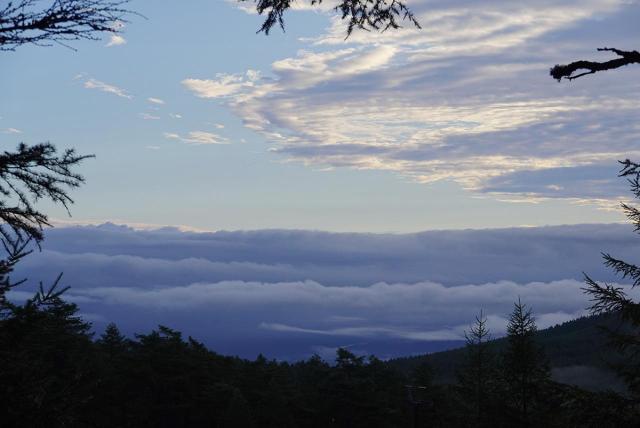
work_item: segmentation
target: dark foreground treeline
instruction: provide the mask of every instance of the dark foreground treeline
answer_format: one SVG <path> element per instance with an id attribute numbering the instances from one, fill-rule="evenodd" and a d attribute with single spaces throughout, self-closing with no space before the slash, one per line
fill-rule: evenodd
<path id="1" fill-rule="evenodd" d="M 0 427 L 395 427 L 614 427 L 635 426 L 640 419 L 631 399 L 609 392 L 590 392 L 551 381 L 546 357 L 534 339 L 535 327 L 531 313 L 521 304 L 516 304 L 509 326 L 508 344 L 497 354 L 487 344 L 486 320 L 480 316 L 468 333 L 467 356 L 458 368 L 456 383 L 446 385 L 433 383 L 434 372 L 428 364 L 419 365 L 406 375 L 377 358 L 357 356 L 344 349 L 338 350 L 335 361 L 329 364 L 318 357 L 294 364 L 272 361 L 259 357 L 254 361 L 218 355 L 190 337 L 186 339 L 178 332 L 165 327 L 127 340 L 113 324 L 97 339 L 93 338 L 88 324 L 78 316 L 76 306 L 66 302 L 58 295 L 40 294 L 22 306 L 1 301 L 0 336 Z"/>

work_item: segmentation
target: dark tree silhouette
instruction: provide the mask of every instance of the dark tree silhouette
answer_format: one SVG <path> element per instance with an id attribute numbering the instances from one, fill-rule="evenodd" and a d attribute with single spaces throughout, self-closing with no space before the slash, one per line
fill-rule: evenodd
<path id="1" fill-rule="evenodd" d="M 478 427 L 489 426 L 488 415 L 489 405 L 495 392 L 497 376 L 495 356 L 489 346 L 491 336 L 487 324 L 487 319 L 481 311 L 468 331 L 465 332 L 467 356 L 464 363 L 459 369 L 457 375 L 461 393 L 467 406 L 469 406 L 469 415 L 471 424 Z"/>
<path id="2" fill-rule="evenodd" d="M 67 192 L 83 183 L 84 178 L 72 169 L 89 156 L 78 155 L 72 148 L 59 154 L 51 143 L 42 143 L 31 146 L 21 143 L 15 152 L 4 151 L 0 156 L 0 237 L 9 257 L 0 263 L 0 282 L 4 281 L 5 287 L 0 286 L 0 298 L 7 287 L 7 275 L 18 260 L 26 255 L 24 242 L 32 239 L 39 243 L 42 239 L 42 227 L 50 225 L 47 216 L 35 208 L 35 202 L 41 199 L 49 199 L 64 206 L 68 210 L 68 205 L 73 203 Z M 100 32 L 117 33 L 126 15 L 134 13 L 122 8 L 129 0 L 19 0 L 6 3 L 0 10 L 0 51 L 10 51 L 28 43 L 43 46 L 57 43 L 67 46 L 66 42 L 82 39 L 95 40 Z"/>
<path id="3" fill-rule="evenodd" d="M 17 47 L 26 44 L 33 44 L 41 46 L 50 46 L 53 42 L 69 47 L 68 42 L 84 39 L 97 40 L 100 33 L 118 33 L 126 21 L 126 16 L 135 13 L 123 8 L 131 0 L 18 0 L 6 4 L 0 11 L 0 50 L 13 50 Z"/>
<path id="4" fill-rule="evenodd" d="M 90 326 L 78 316 L 76 305 L 64 302 L 60 297 L 61 291 L 56 290 L 57 282 L 47 291 L 42 289 L 32 298 L 22 305 L 6 302 L 0 315 L 0 385 L 0 411 L 3 427 L 54 427 L 83 426 L 78 420 L 79 412 L 91 398 L 91 390 L 95 388 L 95 379 L 90 361 L 92 357 Z"/>
<path id="5" fill-rule="evenodd" d="M 640 285 L 640 268 L 634 264 L 626 262 L 607 253 L 603 253 L 604 262 L 606 266 L 610 268 L 623 280 L 628 279 L 631 283 L 628 287 L 622 287 L 606 283 L 600 283 L 585 274 L 586 286 L 584 290 L 590 297 L 592 304 L 590 308 L 592 314 L 612 313 L 617 314 L 624 323 L 620 328 L 608 328 L 611 344 L 626 357 L 624 362 L 617 365 L 618 372 L 626 382 L 631 392 L 640 398 L 640 303 L 635 301 L 625 292 L 625 288 L 632 289 Z M 640 164 L 627 160 L 619 162 L 623 165 L 618 176 L 627 178 L 635 198 L 640 200 Z M 640 232 L 640 209 L 622 202 L 622 207 L 634 227 L 635 232 Z"/>
<path id="6" fill-rule="evenodd" d="M 42 239 L 42 227 L 49 225 L 47 216 L 34 208 L 34 203 L 40 199 L 46 198 L 67 208 L 73 201 L 68 195 L 68 189 L 77 187 L 84 181 L 82 176 L 72 171 L 74 167 L 89 156 L 78 155 L 72 148 L 60 154 L 52 144 L 44 143 L 28 146 L 22 142 L 15 152 L 4 151 L 0 156 L 0 236 L 10 257 L 5 262 L 4 269 L 16 262 L 24 251 L 19 251 L 17 246 L 32 238 L 39 243 Z M 131 0 L 17 0 L 0 7 L 0 51 L 10 51 L 28 43 L 43 46 L 57 43 L 67 46 L 67 42 L 83 39 L 96 40 L 100 33 L 117 33 L 121 28 L 126 16 L 134 13 L 123 7 Z M 0 276 L 8 273 L 0 268 Z"/>
<path id="7" fill-rule="evenodd" d="M 541 347 L 536 344 L 535 337 L 537 329 L 531 309 L 526 307 L 519 299 L 514 305 L 507 328 L 507 347 L 503 356 L 503 374 L 507 388 L 508 398 L 517 414 L 517 421 L 511 426 L 520 426 L 527 427 L 531 425 L 532 415 L 536 403 L 539 399 L 544 382 L 550 378 L 548 363 Z"/>
<path id="8" fill-rule="evenodd" d="M 40 199 L 48 199 L 67 208 L 74 202 L 67 192 L 85 182 L 83 177 L 74 171 L 74 167 L 91 156 L 78 155 L 72 148 L 59 153 L 53 145 L 47 142 L 28 146 L 22 142 L 14 152 L 6 151 L 0 154 L 0 242 L 6 252 L 6 258 L 0 261 L 0 313 L 9 308 L 5 293 L 25 281 L 12 282 L 10 276 L 16 264 L 31 252 L 27 248 L 30 241 L 35 241 L 39 245 L 43 238 L 42 227 L 50 225 L 47 215 L 37 209 L 35 205 Z M 0 51 L 11 51 L 24 44 L 47 45 L 54 42 L 65 45 L 68 41 L 82 39 L 94 39 L 99 32 L 118 32 L 118 24 L 128 12 L 120 7 L 129 0 L 110 1 L 98 0 L 53 0 L 48 7 L 40 8 L 41 0 L 19 0 L 0 7 Z M 52 298 L 43 292 L 35 298 Z M 35 300 L 35 304 L 41 304 L 40 300 Z"/>
<path id="9" fill-rule="evenodd" d="M 348 21 L 347 38 L 355 29 L 383 31 L 400 28 L 400 21 L 408 21 L 419 29 L 420 25 L 414 15 L 402 1 L 396 0 L 341 0 L 334 10 L 340 14 L 342 19 Z M 267 16 L 259 31 L 268 34 L 273 27 L 277 25 L 284 31 L 285 27 L 284 20 L 284 13 L 290 9 L 296 0 L 237 0 L 243 2 L 252 1 L 256 2 L 256 9 L 259 14 Z M 311 5 L 320 5 L 323 0 L 310 0 Z"/>
<path id="10" fill-rule="evenodd" d="M 6 259 L 0 259 L 0 318 L 4 317 L 7 315 L 9 307 L 9 303 L 6 298 L 6 294 L 13 288 L 25 282 L 25 280 L 15 281 L 11 280 L 11 275 L 17 263 L 26 256 L 30 252 L 26 248 L 28 241 L 19 243 L 15 238 L 9 236 L 1 241 L 7 254 Z"/>
<path id="11" fill-rule="evenodd" d="M 59 154 L 51 143 L 43 143 L 30 146 L 21 143 L 15 152 L 5 152 L 0 155 L 0 195 L 6 199 L 0 201 L 0 219 L 4 224 L 0 226 L 0 235 L 7 240 L 12 236 L 17 236 L 19 243 L 31 238 L 38 242 L 42 240 L 42 227 L 50 225 L 47 215 L 37 210 L 34 203 L 41 199 L 45 198 L 62 205 L 67 209 L 74 202 L 67 193 L 69 189 L 75 188 L 84 182 L 84 178 L 79 174 L 73 171 L 73 167 L 91 156 L 78 155 L 74 149 L 69 149 Z"/>
<path id="12" fill-rule="evenodd" d="M 627 51 L 605 47 L 596 49 L 599 51 L 606 51 L 615 53 L 619 57 L 608 61 L 599 62 L 583 60 L 575 61 L 565 65 L 556 65 L 550 69 L 550 75 L 555 79 L 559 81 L 563 79 L 572 80 L 589 74 L 593 74 L 597 72 L 615 69 L 632 64 L 640 64 L 640 52 L 636 51 Z"/>
<path id="13" fill-rule="evenodd" d="M 69 189 L 77 187 L 84 182 L 84 178 L 71 169 L 90 156 L 77 155 L 72 148 L 58 155 L 54 146 L 48 143 L 31 146 L 20 144 L 15 152 L 5 152 L 0 155 L 0 243 L 6 254 L 5 258 L 0 260 L 0 316 L 4 316 L 11 307 L 6 299 L 6 295 L 9 290 L 24 283 L 25 280 L 12 281 L 11 275 L 17 263 L 30 253 L 29 244 L 33 241 L 39 245 L 43 238 L 43 226 L 50 226 L 47 215 L 37 209 L 34 204 L 41 199 L 48 199 L 65 207 L 68 212 L 68 205 L 74 202 L 67 193 Z M 32 301 L 38 305 L 61 295 L 64 290 L 51 294 L 59 281 L 59 276 L 53 287 L 46 292 L 41 288 Z"/>

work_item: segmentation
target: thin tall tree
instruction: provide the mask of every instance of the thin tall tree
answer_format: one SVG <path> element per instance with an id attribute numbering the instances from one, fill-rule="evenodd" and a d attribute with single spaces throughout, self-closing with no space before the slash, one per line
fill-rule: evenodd
<path id="1" fill-rule="evenodd" d="M 496 386 L 496 377 L 495 357 L 488 345 L 491 339 L 491 335 L 487 325 L 487 318 L 481 310 L 471 327 L 465 332 L 466 344 L 466 360 L 457 374 L 459 387 L 465 403 L 471 407 L 469 411 L 473 425 L 479 427 L 487 425 L 486 411 Z"/>
<path id="2" fill-rule="evenodd" d="M 542 348 L 535 342 L 535 336 L 537 329 L 531 309 L 526 307 L 519 298 L 510 316 L 507 328 L 507 347 L 503 355 L 503 374 L 507 389 L 508 397 L 516 413 L 517 420 L 514 426 L 528 427 L 531 423 L 533 409 L 543 386 L 550 376 L 549 366 Z"/>

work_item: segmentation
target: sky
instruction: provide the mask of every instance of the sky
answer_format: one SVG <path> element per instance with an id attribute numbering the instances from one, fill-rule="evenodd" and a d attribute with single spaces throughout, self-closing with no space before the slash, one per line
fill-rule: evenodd
<path id="1" fill-rule="evenodd" d="M 119 37 L 73 44 L 77 51 L 58 46 L 46 48 L 27 46 L 1 56 L 0 144 L 10 148 L 21 142 L 47 141 L 97 156 L 82 168 L 88 184 L 74 194 L 73 222 L 115 221 L 129 224 L 182 225 L 203 230 L 286 228 L 354 232 L 412 232 L 426 230 L 622 221 L 616 200 L 627 195 L 625 183 L 616 178 L 618 159 L 637 155 L 638 84 L 633 67 L 560 84 L 548 77 L 550 66 L 580 58 L 607 59 L 610 55 L 594 52 L 603 45 L 632 49 L 629 43 L 637 37 L 638 4 L 632 1 L 536 1 L 507 5 L 502 2 L 409 2 L 424 29 L 407 28 L 379 34 L 358 31 L 346 40 L 344 27 L 327 6 L 315 11 L 302 10 L 287 14 L 286 33 L 255 34 L 263 19 L 232 1 L 199 0 L 184 4 L 135 0 L 129 6 L 147 18 L 131 17 Z M 46 207 L 54 218 L 68 222 L 64 210 Z"/>
<path id="2" fill-rule="evenodd" d="M 129 7 L 145 17 L 131 16 L 119 35 L 72 44 L 74 48 L 24 46 L 0 56 L 0 143 L 8 151 L 20 143 L 48 142 L 97 156 L 80 167 L 87 183 L 73 192 L 72 216 L 45 201 L 38 205 L 54 219 L 42 251 L 32 256 L 21 273 L 42 281 L 63 270 L 82 312 L 99 327 L 114 319 L 130 334 L 163 322 L 183 329 L 223 352 L 252 357 L 259 350 L 278 358 L 298 358 L 344 346 L 385 356 L 439 349 L 461 341 L 464 327 L 480 308 L 486 310 L 497 335 L 504 330 L 504 318 L 515 298 L 527 295 L 544 327 L 584 314 L 587 303 L 580 290 L 583 270 L 614 281 L 600 265 L 600 250 L 629 252 L 637 247 L 618 205 L 631 196 L 626 182 L 617 177 L 620 158 L 640 159 L 640 82 L 637 68 L 630 67 L 558 84 L 548 74 L 550 66 L 578 59 L 609 60 L 597 47 L 637 49 L 639 4 L 634 0 L 532 1 L 407 1 L 423 28 L 406 27 L 381 34 L 357 31 L 345 40 L 345 27 L 326 1 L 322 7 L 309 7 L 301 0 L 286 17 L 286 33 L 274 28 L 269 36 L 256 33 L 262 22 L 247 3 L 217 0 L 181 2 L 133 0 Z"/>

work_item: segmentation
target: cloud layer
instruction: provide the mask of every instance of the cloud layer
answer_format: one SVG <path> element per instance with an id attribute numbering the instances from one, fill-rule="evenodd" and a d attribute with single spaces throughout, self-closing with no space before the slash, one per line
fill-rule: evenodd
<path id="1" fill-rule="evenodd" d="M 300 358 L 320 350 L 355 344 L 359 350 L 389 356 L 440 349 L 461 341 L 462 333 L 479 310 L 484 309 L 495 335 L 501 334 L 513 301 L 520 297 L 536 311 L 541 328 L 582 315 L 588 303 L 582 292 L 582 270 L 599 279 L 614 280 L 601 265 L 600 250 L 624 257 L 639 252 L 640 242 L 627 225 L 591 225 L 489 230 L 441 231 L 402 235 L 348 234 L 278 230 L 202 233 L 180 231 L 176 229 L 140 230 L 108 224 L 100 226 L 71 227 L 48 230 L 45 249 L 23 261 L 17 273 L 35 281 L 52 279 L 60 271 L 64 271 L 65 284 L 73 286 L 67 297 L 77 302 L 99 329 L 109 320 L 117 321 L 128 333 L 150 329 L 157 323 L 169 324 L 199 338 L 221 352 L 251 356 L 261 352 L 280 358 Z"/>
<path id="2" fill-rule="evenodd" d="M 291 57 L 274 62 L 269 73 L 225 74 L 210 79 L 188 78 L 182 83 L 198 97 L 217 98 L 228 104 L 249 128 L 263 135 L 271 143 L 273 153 L 311 165 L 388 170 L 412 180 L 429 183 L 441 180 L 454 180 L 473 192 L 516 201 L 558 198 L 597 202 L 619 198 L 626 190 L 615 180 L 616 160 L 640 156 L 637 146 L 640 84 L 631 68 L 585 78 L 572 83 L 555 84 L 547 73 L 552 64 L 593 56 L 596 46 L 627 46 L 637 35 L 638 3 L 615 0 L 569 1 L 547 0 L 526 3 L 446 1 L 409 2 L 424 27 L 423 31 L 409 28 L 377 34 L 356 32 L 345 42 L 345 25 L 336 17 L 326 33 L 308 42 L 308 48 Z M 574 182 L 577 176 L 589 178 L 580 184 Z"/>

